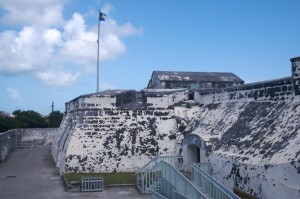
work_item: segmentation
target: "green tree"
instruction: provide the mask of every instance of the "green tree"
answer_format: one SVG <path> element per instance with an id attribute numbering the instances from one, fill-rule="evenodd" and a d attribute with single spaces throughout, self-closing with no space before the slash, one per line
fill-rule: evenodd
<path id="1" fill-rule="evenodd" d="M 59 111 L 53 111 L 48 117 L 48 126 L 51 127 L 59 127 L 64 115 L 64 114 Z"/>
<path id="2" fill-rule="evenodd" d="M 0 132 L 3 132 L 11 129 L 15 129 L 18 128 L 18 124 L 14 118 L 12 118 L 5 116 L 0 115 Z"/>
<path id="3" fill-rule="evenodd" d="M 46 118 L 41 115 L 40 113 L 30 110 L 26 111 L 17 110 L 13 112 L 13 115 L 15 115 L 15 119 L 18 124 L 18 128 L 43 128 L 47 127 L 47 123 Z"/>

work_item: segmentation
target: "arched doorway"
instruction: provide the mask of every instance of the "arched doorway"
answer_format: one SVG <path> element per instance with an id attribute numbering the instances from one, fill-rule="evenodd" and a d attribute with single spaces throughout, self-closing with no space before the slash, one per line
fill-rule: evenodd
<path id="1" fill-rule="evenodd" d="M 183 156 L 183 161 L 185 166 L 184 170 L 189 172 L 191 169 L 191 164 L 194 163 L 203 163 L 208 161 L 205 151 L 205 145 L 203 140 L 198 136 L 194 134 L 189 134 L 191 135 L 187 135 L 182 141 L 181 145 L 182 151 L 181 155 Z"/>
<path id="2" fill-rule="evenodd" d="M 187 150 L 188 158 L 191 160 L 188 162 L 196 163 L 200 163 L 200 150 L 199 146 L 191 144 L 192 145 L 188 145 Z"/>

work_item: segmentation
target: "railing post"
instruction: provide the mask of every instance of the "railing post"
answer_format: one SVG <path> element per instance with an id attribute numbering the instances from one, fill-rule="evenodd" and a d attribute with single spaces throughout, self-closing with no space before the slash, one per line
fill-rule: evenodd
<path id="1" fill-rule="evenodd" d="M 144 175 L 142 175 L 141 179 L 141 183 L 142 193 L 145 193 L 145 189 L 144 182 L 145 184 L 144 179 Z"/>

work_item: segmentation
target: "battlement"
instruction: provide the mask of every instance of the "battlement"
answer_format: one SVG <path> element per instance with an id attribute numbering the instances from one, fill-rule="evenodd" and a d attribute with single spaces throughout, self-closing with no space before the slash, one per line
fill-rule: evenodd
<path id="1" fill-rule="evenodd" d="M 222 102 L 231 101 L 283 101 L 292 99 L 294 97 L 293 86 L 293 78 L 289 77 L 272 80 L 247 84 L 221 89 L 209 91 L 195 91 L 194 96 L 195 100 L 202 104 L 218 103 Z"/>
<path id="2" fill-rule="evenodd" d="M 295 96 L 300 95 L 300 57 L 296 57 L 291 59 L 292 65 L 292 73 L 290 77 L 287 77 L 276 79 L 259 82 L 244 84 L 221 89 L 207 90 L 195 90 L 194 95 L 195 100 L 202 104 L 208 104 L 224 102 L 231 101 L 284 101 L 293 99 Z"/>
<path id="3" fill-rule="evenodd" d="M 187 100 L 188 96 L 187 89 L 145 89 L 141 91 L 129 90 L 109 90 L 97 93 L 82 95 L 70 101 L 65 104 L 65 112 L 77 111 L 82 110 L 143 110 L 166 109 L 171 108 L 175 104 L 182 101 Z"/>

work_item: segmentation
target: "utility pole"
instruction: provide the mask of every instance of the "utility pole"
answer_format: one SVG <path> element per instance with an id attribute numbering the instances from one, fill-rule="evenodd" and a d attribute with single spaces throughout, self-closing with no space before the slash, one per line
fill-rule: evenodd
<path id="1" fill-rule="evenodd" d="M 54 108 L 54 102 L 52 100 L 52 106 L 51 104 L 52 110 L 51 114 L 52 112 L 53 114 Z"/>

